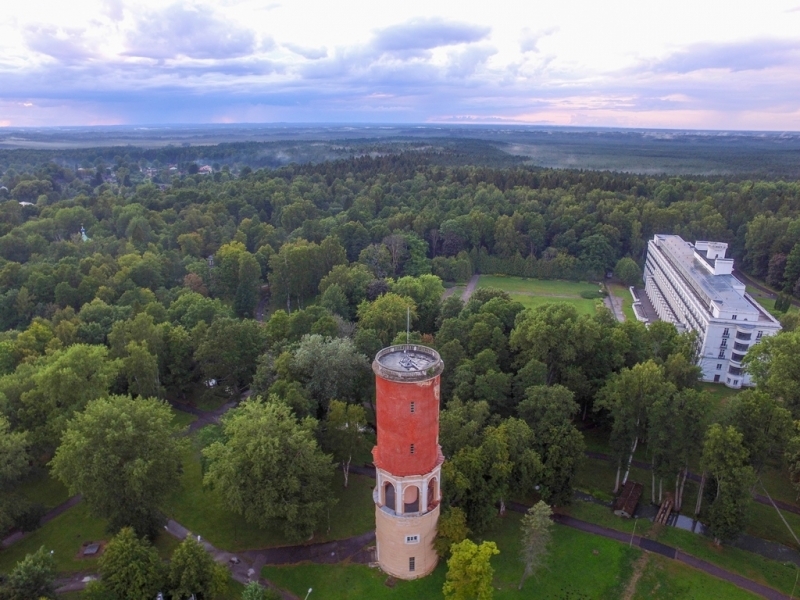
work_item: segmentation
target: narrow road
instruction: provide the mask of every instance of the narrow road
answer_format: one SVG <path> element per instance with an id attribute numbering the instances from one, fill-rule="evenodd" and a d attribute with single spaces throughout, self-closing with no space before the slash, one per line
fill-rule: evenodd
<path id="1" fill-rule="evenodd" d="M 467 303 L 477 287 L 480 276 L 479 274 L 476 274 L 471 277 L 464 291 L 461 296 L 462 301 L 466 304 Z"/>

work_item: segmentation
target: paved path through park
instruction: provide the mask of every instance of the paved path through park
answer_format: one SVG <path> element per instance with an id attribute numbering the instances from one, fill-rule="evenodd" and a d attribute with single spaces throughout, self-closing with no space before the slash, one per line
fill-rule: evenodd
<path id="1" fill-rule="evenodd" d="M 464 291 L 461 296 L 461 300 L 466 304 L 467 303 L 477 287 L 480 276 L 479 274 L 476 274 L 471 277 Z"/>
<path id="2" fill-rule="evenodd" d="M 350 560 L 367 563 L 371 554 L 363 552 L 363 548 L 375 540 L 374 530 L 351 538 L 320 543 L 251 550 L 235 553 L 218 549 L 208 542 L 199 538 L 205 548 L 217 562 L 227 565 L 234 579 L 244 585 L 255 578 L 262 585 L 277 590 L 285 600 L 299 600 L 294 594 L 279 588 L 259 575 L 262 567 L 268 564 L 294 564 L 307 561 L 316 563 L 329 564 Z M 680 561 L 692 567 L 770 600 L 784 600 L 789 597 L 772 588 L 748 579 L 659 542 L 607 528 L 565 515 L 554 515 L 554 521 L 565 526 L 625 543 L 634 544 L 646 551 L 657 553 L 671 559 Z M 214 411 L 206 411 L 183 405 L 174 407 L 199 417 L 192 425 L 199 423 L 192 431 L 207 424 L 219 422 L 219 418 L 239 402 L 230 401 Z M 57 580 L 60 592 L 83 590 L 85 585 L 86 572 Z M 49 521 L 81 502 L 81 496 L 75 496 L 48 512 L 42 519 L 41 525 Z M 181 524 L 170 519 L 164 529 L 179 540 L 193 534 Z M 351 466 L 351 472 L 375 478 L 374 467 Z M 1 542 L 4 548 L 22 539 L 26 534 L 13 534 Z M 523 513 L 530 507 L 514 502 L 509 502 L 505 505 L 512 511 Z M 477 286 L 478 275 L 471 279 L 465 294 L 465 302 Z M 611 460 L 610 456 L 595 452 L 585 452 L 588 457 L 603 460 Z M 634 460 L 634 466 L 649 469 L 650 464 Z M 796 507 L 776 502 L 785 505 L 786 510 L 800 514 Z M 238 564 L 231 561 L 234 557 L 238 559 Z"/>

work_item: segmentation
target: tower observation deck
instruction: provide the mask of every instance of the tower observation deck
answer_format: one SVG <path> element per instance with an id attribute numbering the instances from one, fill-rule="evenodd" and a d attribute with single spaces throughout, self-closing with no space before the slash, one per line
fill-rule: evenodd
<path id="1" fill-rule="evenodd" d="M 376 381 L 377 444 L 373 450 L 377 482 L 373 495 L 376 506 L 376 541 L 378 562 L 385 572 L 402 579 L 412 579 L 428 575 L 439 561 L 432 544 L 436 535 L 440 501 L 441 466 L 444 460 L 438 441 L 440 386 L 440 376 L 445 365 L 435 350 L 420 345 L 401 345 L 384 348 L 376 356 L 373 365 Z"/>

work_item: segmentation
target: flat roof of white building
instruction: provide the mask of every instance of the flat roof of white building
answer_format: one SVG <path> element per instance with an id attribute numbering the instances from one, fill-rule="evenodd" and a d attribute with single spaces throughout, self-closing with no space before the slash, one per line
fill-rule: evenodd
<path id="1" fill-rule="evenodd" d="M 705 252 L 696 250 L 694 245 L 675 235 L 664 235 L 658 234 L 658 245 L 679 273 L 681 273 L 704 304 L 710 311 L 712 303 L 717 305 L 719 309 L 745 315 L 752 315 L 753 320 L 774 321 L 760 306 L 745 295 L 745 285 L 731 274 L 713 274 L 697 255 L 701 254 L 706 262 L 713 265 L 708 259 L 704 258 Z"/>

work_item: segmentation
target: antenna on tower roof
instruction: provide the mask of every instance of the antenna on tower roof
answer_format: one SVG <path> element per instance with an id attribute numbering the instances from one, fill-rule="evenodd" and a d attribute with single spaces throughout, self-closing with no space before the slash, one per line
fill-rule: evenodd
<path id="1" fill-rule="evenodd" d="M 406 345 L 409 345 L 410 331 L 410 306 L 407 306 L 407 338 Z"/>

